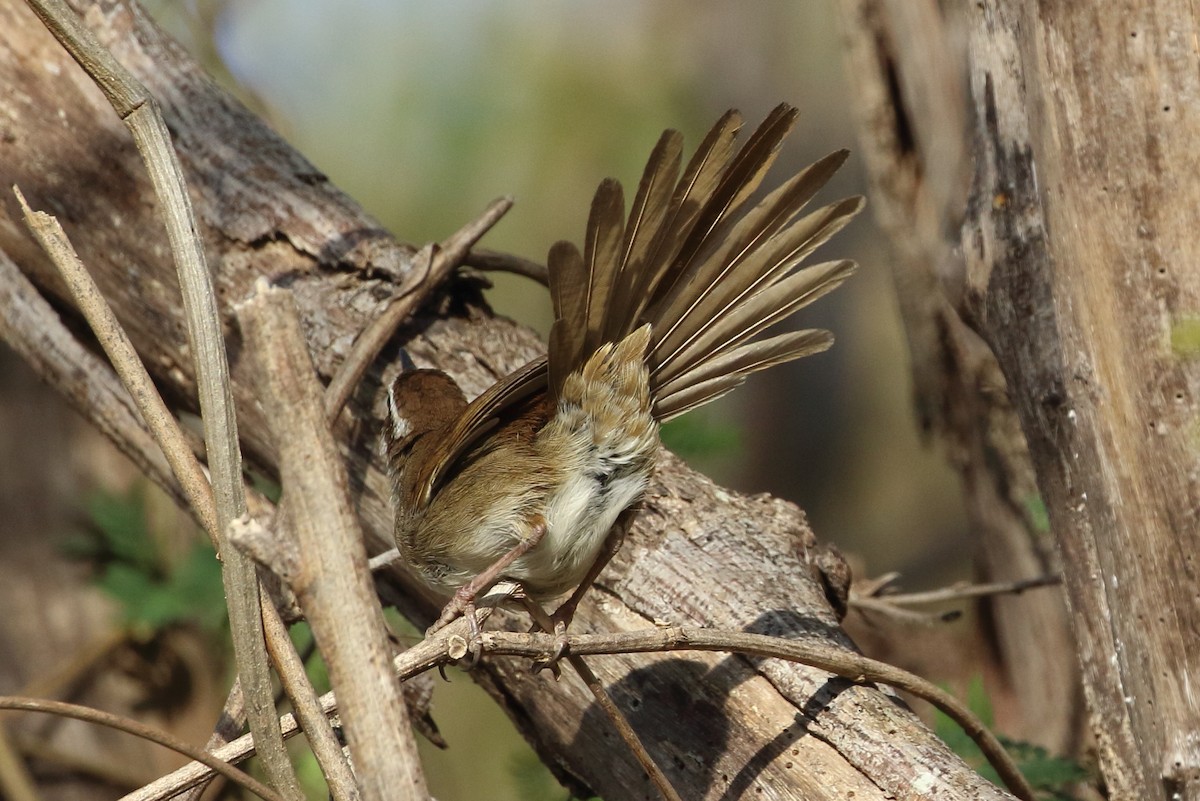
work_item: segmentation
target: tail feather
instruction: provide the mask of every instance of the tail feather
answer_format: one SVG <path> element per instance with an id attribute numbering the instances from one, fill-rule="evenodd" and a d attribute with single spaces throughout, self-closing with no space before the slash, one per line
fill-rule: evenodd
<path id="1" fill-rule="evenodd" d="M 727 111 L 706 136 L 691 159 L 675 189 L 662 223 L 652 239 L 643 264 L 631 275 L 632 301 L 627 310 L 615 309 L 614 321 L 619 322 L 612 335 L 616 337 L 620 332 L 636 326 L 653 300 L 661 294 L 660 287 L 665 283 L 667 287 L 675 283 L 672 269 L 680 250 L 703 208 L 705 199 L 712 195 L 730 159 L 743 120 L 736 110 Z"/>
<path id="2" fill-rule="evenodd" d="M 604 338 L 612 342 L 632 328 L 640 313 L 637 302 L 640 281 L 647 272 L 652 252 L 659 240 L 667 216 L 671 211 L 671 199 L 678 181 L 682 154 L 682 137 L 677 131 L 669 130 L 663 134 L 649 159 L 631 209 L 622 244 L 620 265 L 616 270 Z"/>
<path id="3" fill-rule="evenodd" d="M 723 310 L 777 281 L 821 243 L 846 224 L 861 206 L 861 199 L 852 198 L 824 208 L 788 225 L 832 173 L 828 167 L 842 158 L 829 157 L 815 165 L 825 169 L 806 171 L 774 193 L 741 220 L 726 241 L 679 281 L 676 287 L 650 315 L 656 324 L 656 361 L 669 361 L 672 354 L 710 321 L 719 317 Z"/>
<path id="4" fill-rule="evenodd" d="M 851 262 L 824 263 L 795 272 L 796 266 L 861 210 L 861 198 L 845 199 L 798 218 L 803 208 L 846 159 L 845 151 L 835 152 L 808 167 L 748 211 L 746 207 L 798 116 L 793 108 L 781 104 L 735 153 L 734 142 L 742 118 L 729 111 L 710 132 L 679 177 L 682 139 L 672 130 L 661 137 L 646 167 L 626 223 L 620 185 L 613 181 L 602 182 L 593 203 L 583 255 L 574 246 L 559 242 L 550 252 L 550 277 L 556 318 L 550 337 L 550 389 L 556 398 L 568 376 L 605 342 L 618 342 L 644 323 L 652 324 L 647 360 L 656 417 L 666 420 L 727 392 L 757 370 L 822 350 L 832 341 L 827 331 L 801 331 L 751 343 L 750 339 L 840 284 L 854 268 Z"/>
<path id="5" fill-rule="evenodd" d="M 582 255 L 573 243 L 561 241 L 552 246 L 548 258 L 549 284 L 556 318 L 550 330 L 548 346 L 549 388 L 552 400 L 556 403 L 568 375 L 578 367 L 586 333 L 585 326 L 588 282 Z"/>
<path id="6" fill-rule="evenodd" d="M 828 331 L 815 329 L 791 332 L 747 344 L 716 357 L 700 365 L 691 372 L 657 388 L 653 409 L 655 419 L 664 422 L 720 397 L 742 383 L 752 373 L 792 360 L 826 350 L 833 344 L 833 337 Z"/>
<path id="7" fill-rule="evenodd" d="M 651 359 L 651 371 L 653 387 L 686 375 L 699 366 L 739 346 L 840 285 L 854 270 L 856 265 L 849 260 L 815 265 L 798 272 L 763 290 L 728 310 L 721 319 L 699 330 L 698 335 L 685 349 L 679 351 L 667 362 L 660 364 Z"/>
<path id="8" fill-rule="evenodd" d="M 579 364 L 605 342 L 603 336 L 607 314 L 610 309 L 610 296 L 620 268 L 620 254 L 624 228 L 624 197 L 621 185 L 616 180 L 608 179 L 601 183 L 593 202 L 589 219 L 584 255 L 587 285 L 585 317 L 586 329 L 582 352 L 574 354 Z"/>

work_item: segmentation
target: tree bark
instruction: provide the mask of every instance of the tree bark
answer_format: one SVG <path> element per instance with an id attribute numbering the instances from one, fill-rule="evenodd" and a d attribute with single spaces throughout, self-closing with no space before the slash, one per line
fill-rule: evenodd
<path id="1" fill-rule="evenodd" d="M 1001 370 L 1024 435 L 1061 560 L 1092 732 L 1109 797 L 1116 799 L 1200 798 L 1200 706 L 1194 689 L 1200 670 L 1195 643 L 1200 627 L 1197 520 L 1200 473 L 1195 437 L 1200 370 L 1195 337 L 1200 281 L 1194 211 L 1200 207 L 1200 159 L 1194 146 L 1200 133 L 1200 30 L 1194 6 L 1179 0 L 1090 4 L 986 0 L 963 7 L 969 86 L 967 137 L 974 157 L 964 217 L 943 227 L 958 253 L 935 266 L 948 301 L 987 342 Z M 876 36 L 879 70 L 901 69 L 876 81 L 892 87 L 891 111 L 909 140 L 927 148 L 902 69 L 922 59 L 901 57 L 914 42 Z M 885 17 L 902 4 L 882 1 L 853 3 Z M 945 52 L 946 40 L 916 44 L 920 53 Z"/>
<path id="2" fill-rule="evenodd" d="M 863 157 L 870 177 L 872 209 L 894 248 L 893 275 L 910 351 L 915 411 L 921 429 L 937 441 L 960 476 L 967 513 L 977 544 L 976 571 L 983 582 L 1020 580 L 1060 572 L 1058 553 L 1041 517 L 1033 467 L 1023 433 L 995 355 L 948 300 L 965 269 L 962 254 L 953 241 L 962 225 L 971 166 L 967 128 L 966 54 L 955 18 L 943 19 L 932 3 L 903 0 L 841 0 Z M 989 695 L 997 700 L 996 720 L 1006 733 L 1058 753 L 1077 753 L 1083 731 L 1079 669 L 1062 591 L 1054 589 L 980 601 L 986 625 L 979 631 L 999 665 L 999 682 L 989 682 Z M 999 703 L 1010 696 L 1015 704 Z"/>
<path id="3" fill-rule="evenodd" d="M 355 336 L 391 295 L 422 280 L 412 247 L 399 243 L 251 114 L 214 86 L 134 5 L 113 1 L 76 5 L 89 26 L 160 100 L 184 165 L 222 305 L 246 460 L 272 472 L 275 459 L 231 308 L 262 275 L 293 289 L 317 370 L 328 381 Z M 981 799 L 1009 797 L 971 771 L 887 692 L 772 661 L 700 654 L 594 659 L 593 666 L 684 797 L 731 799 L 768 786 L 776 798 L 898 798 Z M 32 204 L 59 216 L 164 392 L 183 408 L 194 408 L 194 385 L 174 278 L 147 178 L 126 134 L 96 90 L 19 2 L 0 0 L 0 83 L 12 90 L 0 96 L 0 185 L 19 184 Z M 820 550 L 799 509 L 771 498 L 732 496 L 664 454 L 645 509 L 624 548 L 581 609 L 575 626 L 596 631 L 645 627 L 659 620 L 825 639 L 850 647 L 824 594 L 817 557 Z M 530 675 L 521 661 L 488 659 L 476 676 L 501 702 L 542 754 L 562 775 L 611 799 L 650 797 L 653 792 L 634 760 L 622 750 L 581 685 Z M 469 277 L 453 280 L 403 332 L 405 349 L 416 362 L 445 369 L 473 396 L 541 348 L 528 331 L 489 315 Z M 391 510 L 375 442 L 383 407 L 377 373 L 358 392 L 338 433 L 371 552 L 391 545 Z M 61 286 L 20 225 L 14 200 L 6 197 L 0 217 L 0 251 L 61 304 Z M 418 622 L 428 622 L 437 606 L 398 570 L 387 577 L 387 594 Z"/>

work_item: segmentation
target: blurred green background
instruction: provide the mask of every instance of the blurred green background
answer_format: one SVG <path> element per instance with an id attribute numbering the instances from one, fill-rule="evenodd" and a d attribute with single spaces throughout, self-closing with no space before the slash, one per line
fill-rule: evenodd
<path id="1" fill-rule="evenodd" d="M 691 148 L 725 108 L 738 107 L 752 126 L 781 100 L 801 108 L 801 122 L 779 161 L 774 181 L 835 148 L 856 146 L 835 8 L 831 2 L 761 3 L 608 0 L 604 2 L 451 2 L 200 0 L 190 3 L 151 2 L 151 12 L 228 86 L 400 238 L 417 244 L 444 238 L 496 196 L 512 194 L 518 203 L 483 245 L 540 260 L 557 238 L 581 239 L 592 190 L 607 175 L 635 186 L 643 162 L 664 127 L 682 129 Z M 806 511 L 818 536 L 854 555 L 856 567 L 872 575 L 898 569 L 913 588 L 967 577 L 970 555 L 956 482 L 939 454 L 921 444 L 911 411 L 907 356 L 893 296 L 885 246 L 867 213 L 823 249 L 822 258 L 855 257 L 862 267 L 849 286 L 801 313 L 798 325 L 830 328 L 838 339 L 833 351 L 757 378 L 687 423 L 688 461 L 726 486 L 749 492 L 767 491 L 794 501 Z M 562 796 L 562 791 L 534 790 L 541 781 L 528 750 L 509 730 L 501 713 L 464 676 L 438 689 L 435 714 L 452 749 L 430 756 L 432 791 L 444 801 L 475 796 L 482 785 L 495 800 Z M 549 323 L 547 292 L 521 279 L 499 276 L 491 299 L 498 310 L 545 332 Z M 861 167 L 853 155 L 823 199 L 864 191 Z"/>

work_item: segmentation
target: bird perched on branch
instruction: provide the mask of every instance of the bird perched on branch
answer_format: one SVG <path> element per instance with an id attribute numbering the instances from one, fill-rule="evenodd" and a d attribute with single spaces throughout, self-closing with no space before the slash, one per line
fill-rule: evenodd
<path id="1" fill-rule="evenodd" d="M 724 114 L 681 172 L 682 135 L 665 131 L 651 155 L 627 219 L 621 185 L 610 178 L 599 185 L 591 209 L 583 252 L 567 241 L 554 244 L 547 259 L 554 314 L 547 353 L 502 379 L 469 403 L 450 378 L 435 369 L 402 372 L 389 391 L 390 418 L 384 436 L 393 487 L 396 543 L 401 556 L 430 586 L 453 594 L 434 630 L 466 611 L 477 636 L 473 600 L 501 579 L 516 581 L 530 598 L 541 601 L 578 588 L 554 616 L 560 635 L 582 593 L 616 547 L 654 469 L 660 424 L 727 393 L 753 372 L 829 348 L 832 334 L 821 330 L 790 331 L 759 339 L 757 335 L 842 283 L 855 267 L 849 260 L 796 268 L 815 248 L 840 229 L 862 208 L 862 198 L 843 199 L 801 216 L 800 211 L 846 159 L 846 151 L 835 152 L 804 169 L 751 208 L 750 200 L 796 120 L 797 110 L 781 104 L 739 148 L 735 146 L 742 119 L 735 110 Z"/>

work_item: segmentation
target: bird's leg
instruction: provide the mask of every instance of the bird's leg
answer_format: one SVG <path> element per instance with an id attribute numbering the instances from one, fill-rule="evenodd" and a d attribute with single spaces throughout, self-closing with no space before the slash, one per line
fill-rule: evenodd
<path id="1" fill-rule="evenodd" d="M 558 627 L 551 617 L 540 604 L 526 595 L 522 595 L 519 599 L 534 623 L 530 631 L 558 631 Z M 535 673 L 548 668 L 556 681 L 561 677 L 561 671 L 557 663 L 563 655 L 566 644 L 564 627 L 562 631 L 562 639 L 561 648 L 556 639 L 555 650 L 550 659 L 543 661 L 534 661 L 531 667 L 531 672 Z"/>
<path id="2" fill-rule="evenodd" d="M 601 550 L 581 582 L 566 601 L 557 608 L 552 617 L 556 632 L 560 627 L 564 630 L 569 625 L 582 598 L 621 546 L 633 522 L 641 507 L 640 502 L 623 511 L 606 538 Z"/>
<path id="3" fill-rule="evenodd" d="M 438 619 L 426 632 L 426 636 L 433 634 L 461 615 L 467 618 L 470 635 L 468 646 L 471 653 L 471 666 L 477 663 L 480 655 L 481 632 L 476 614 L 475 599 L 492 587 L 512 564 L 540 542 L 546 534 L 547 526 L 545 519 L 539 515 L 533 520 L 529 533 L 510 550 L 466 584 L 458 588 L 442 611 Z"/>
<path id="4" fill-rule="evenodd" d="M 548 661 L 535 663 L 535 670 L 539 670 L 549 668 L 557 674 L 557 663 L 566 652 L 568 646 L 566 632 L 581 600 L 621 546 L 633 522 L 641 507 L 640 502 L 623 511 L 608 534 L 600 551 L 581 582 L 567 599 L 556 610 L 550 618 L 552 629 L 547 629 L 539 623 L 535 626 L 555 635 L 555 651 Z"/>

